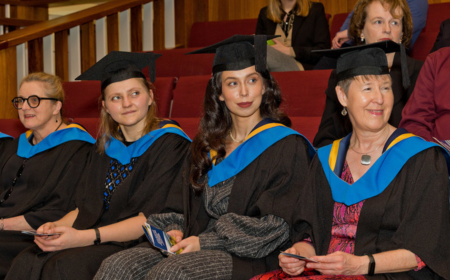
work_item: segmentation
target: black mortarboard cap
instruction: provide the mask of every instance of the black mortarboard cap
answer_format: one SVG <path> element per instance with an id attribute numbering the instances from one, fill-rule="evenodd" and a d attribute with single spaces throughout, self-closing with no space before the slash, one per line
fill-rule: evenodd
<path id="1" fill-rule="evenodd" d="M 112 51 L 75 79 L 78 80 L 100 80 L 102 90 L 106 88 L 109 84 L 133 78 L 146 78 L 141 70 L 149 65 L 149 74 L 151 82 L 155 82 L 155 60 L 161 56 L 161 54 L 149 53 L 139 53 L 116 51 Z"/>
<path id="2" fill-rule="evenodd" d="M 355 76 L 364 75 L 380 75 L 389 74 L 389 71 L 386 53 L 400 52 L 401 56 L 402 84 L 404 88 L 409 88 L 410 82 L 406 61 L 406 55 L 404 46 L 389 40 L 375 43 L 343 48 L 327 50 L 313 50 L 313 52 L 332 58 L 337 58 L 337 66 L 336 70 L 338 82 Z"/>
<path id="3" fill-rule="evenodd" d="M 215 53 L 213 64 L 213 73 L 215 74 L 219 72 L 241 70 L 249 67 L 255 65 L 256 71 L 261 72 L 266 71 L 267 49 L 267 41 L 280 36 L 276 35 L 235 35 L 233 36 L 213 45 L 188 53 L 187 54 Z"/>

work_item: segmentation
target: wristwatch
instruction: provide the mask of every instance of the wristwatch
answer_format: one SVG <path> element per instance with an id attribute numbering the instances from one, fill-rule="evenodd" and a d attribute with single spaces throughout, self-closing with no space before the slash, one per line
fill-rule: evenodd
<path id="1" fill-rule="evenodd" d="M 96 228 L 94 228 L 95 233 L 96 235 L 96 239 L 94 241 L 94 245 L 98 245 L 101 244 L 101 239 L 99 230 Z"/>

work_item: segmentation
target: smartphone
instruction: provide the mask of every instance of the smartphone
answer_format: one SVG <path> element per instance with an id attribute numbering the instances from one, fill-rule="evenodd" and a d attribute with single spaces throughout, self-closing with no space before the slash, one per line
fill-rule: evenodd
<path id="1" fill-rule="evenodd" d="M 281 252 L 281 254 L 287 256 L 299 259 L 300 260 L 302 260 L 306 262 L 311 262 L 318 263 L 318 261 L 313 260 L 302 256 L 288 253 L 284 252 Z"/>
<path id="2" fill-rule="evenodd" d="M 58 235 L 58 233 L 48 234 L 43 233 L 43 234 L 38 233 L 34 230 L 30 231 L 22 231 L 23 234 L 25 234 L 37 236 L 51 236 Z"/>

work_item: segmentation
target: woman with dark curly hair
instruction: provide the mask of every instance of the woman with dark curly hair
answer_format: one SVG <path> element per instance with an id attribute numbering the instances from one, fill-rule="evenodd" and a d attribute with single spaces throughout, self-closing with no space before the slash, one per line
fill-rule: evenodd
<path id="1" fill-rule="evenodd" d="M 192 144 L 189 178 L 185 178 L 183 184 L 184 204 L 184 215 L 171 213 L 150 216 L 147 222 L 168 232 L 179 243 L 171 248 L 172 253 L 182 249 L 181 254 L 166 258 L 158 251 L 148 246 L 137 247 L 114 255 L 104 261 L 95 279 L 248 279 L 259 272 L 265 272 L 277 266 L 278 250 L 289 247 L 290 214 L 300 187 L 306 176 L 311 155 L 315 152 L 307 140 L 289 127 L 290 121 L 279 109 L 282 99 L 277 83 L 266 69 L 265 58 L 266 36 L 250 36 L 236 35 L 224 41 L 196 52 L 200 53 L 207 52 L 216 53 L 213 69 L 214 74 L 209 82 L 204 99 L 204 112 L 199 131 Z"/>
<path id="2" fill-rule="evenodd" d="M 405 0 L 360 0 L 355 4 L 354 14 L 350 23 L 349 33 L 352 39 L 359 45 L 365 45 L 390 40 L 407 47 L 409 46 L 412 36 L 412 20 L 409 8 Z M 402 110 L 414 90 L 415 84 L 423 62 L 410 57 L 401 52 L 395 52 L 387 53 L 388 66 L 392 80 L 392 87 L 394 95 L 394 101 L 393 110 L 388 123 L 397 128 L 401 120 Z M 335 140 L 343 137 L 347 135 L 353 130 L 349 119 L 345 111 L 338 101 L 335 89 L 337 84 L 336 71 L 334 70 L 329 77 L 328 88 L 325 93 L 327 97 L 325 108 L 319 128 L 314 140 L 314 147 L 321 147 L 330 144 Z"/>

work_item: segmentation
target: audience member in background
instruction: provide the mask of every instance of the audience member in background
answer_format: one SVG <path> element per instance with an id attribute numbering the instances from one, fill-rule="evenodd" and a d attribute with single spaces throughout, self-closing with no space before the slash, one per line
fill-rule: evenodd
<path id="1" fill-rule="evenodd" d="M 148 222 L 169 232 L 178 242 L 171 252 L 183 248 L 182 254 L 166 258 L 157 249 L 146 247 L 137 247 L 114 255 L 104 261 L 95 279 L 248 279 L 256 272 L 263 272 L 277 267 L 277 256 L 280 249 L 288 247 L 290 216 L 296 197 L 307 174 L 311 154 L 316 153 L 306 139 L 290 128 L 290 119 L 278 110 L 282 96 L 279 87 L 266 68 L 265 57 L 267 45 L 265 35 L 246 36 L 236 35 L 221 42 L 192 53 L 215 52 L 213 75 L 209 82 L 204 99 L 204 113 L 198 133 L 192 145 L 190 178 L 184 182 L 185 215 L 171 213 L 150 216 Z"/>
<path id="2" fill-rule="evenodd" d="M 256 277 L 256 279 L 355 279 L 450 279 L 450 270 L 447 261 L 450 257 L 449 172 L 449 155 L 439 146 L 414 135 L 401 128 L 397 129 L 388 123 L 394 100 L 386 56 L 381 48 L 373 48 L 347 53 L 338 60 L 338 85 L 336 89 L 339 101 L 347 110 L 354 129 L 352 133 L 328 146 L 319 149 L 311 164 L 310 173 L 294 210 L 292 242 L 294 246 L 286 252 L 303 256 L 319 263 L 308 262 L 280 254 L 279 263 L 283 270 Z"/>
<path id="3" fill-rule="evenodd" d="M 409 45 L 412 33 L 412 22 L 406 0 L 360 0 L 355 4 L 355 13 L 351 20 L 350 27 L 350 35 L 354 38 L 358 45 L 370 44 L 382 41 L 390 40 L 401 45 L 392 49 L 392 52 L 386 54 L 392 80 L 392 85 L 394 96 L 393 110 L 390 116 L 389 123 L 397 128 L 401 119 L 402 110 L 414 88 L 417 77 L 424 62 L 411 58 L 406 55 L 402 44 Z M 337 84 L 336 77 L 336 70 L 331 73 L 326 93 L 326 104 L 319 129 L 314 140 L 314 147 L 321 147 L 331 143 L 335 140 L 343 137 L 349 134 L 352 130 L 351 122 L 348 117 L 344 114 L 343 109 L 337 98 L 335 88 Z"/>
<path id="4" fill-rule="evenodd" d="M 446 47 L 450 47 L 450 18 L 441 23 L 440 28 L 440 30 L 434 45 L 430 53 L 434 52 L 441 48 Z"/>
<path id="5" fill-rule="evenodd" d="M 330 43 L 329 28 L 325 13 L 323 4 L 318 2 L 313 2 L 309 0 L 269 0 L 268 6 L 261 9 L 258 20 L 255 34 L 278 35 L 282 37 L 271 40 L 276 44 L 271 45 L 268 49 L 267 59 L 269 70 L 273 72 L 284 71 L 288 71 L 311 70 L 321 57 L 310 50 L 329 49 L 331 45 Z"/>
<path id="6" fill-rule="evenodd" d="M 148 82 L 140 69 L 150 65 L 150 70 L 154 81 L 154 61 L 159 55 L 148 53 L 111 52 L 79 77 L 82 80 L 101 80 L 102 94 L 101 129 L 99 139 L 90 154 L 86 168 L 78 187 L 77 208 L 57 221 L 44 224 L 36 232 L 46 234 L 57 234 L 53 236 L 35 236 L 36 245 L 25 250 L 15 259 L 6 279 L 92 279 L 104 258 L 125 248 L 136 245 L 143 234 L 142 226 L 149 214 L 161 212 L 173 181 L 178 174 L 189 148 L 190 141 L 173 121 L 164 121 L 156 118 L 156 105 L 154 101 L 154 86 Z"/>
<path id="7" fill-rule="evenodd" d="M 408 47 L 412 48 L 419 35 L 422 30 L 426 25 L 427 14 L 428 8 L 428 0 L 406 0 L 407 3 L 410 9 L 413 25 L 413 33 L 411 41 Z M 335 36 L 332 41 L 332 48 L 335 49 L 339 48 L 345 43 L 349 44 L 353 44 L 351 41 L 348 30 L 349 28 L 351 18 L 355 11 L 352 11 L 348 16 L 340 30 L 337 34 L 331 34 Z"/>
<path id="8" fill-rule="evenodd" d="M 61 111 L 64 101 L 64 93 L 61 81 L 58 77 L 44 73 L 34 73 L 25 77 L 21 82 L 17 96 L 12 100 L 12 104 L 17 109 L 21 123 L 29 130 L 18 138 L 5 144 L 0 155 L 0 279 L 4 278 L 14 257 L 26 248 L 33 245 L 33 236 L 23 234 L 19 231 L 38 229 L 42 224 L 59 219 L 75 208 L 73 201 L 77 183 L 84 169 L 90 148 L 95 141 L 83 128 L 75 124 L 67 125 L 64 121 Z"/>
<path id="9" fill-rule="evenodd" d="M 449 130 L 450 118 L 450 47 L 444 47 L 432 53 L 428 56 L 417 80 L 416 87 L 404 109 L 400 126 L 413 133 L 429 141 L 446 140 L 450 140 L 450 128 Z"/>

